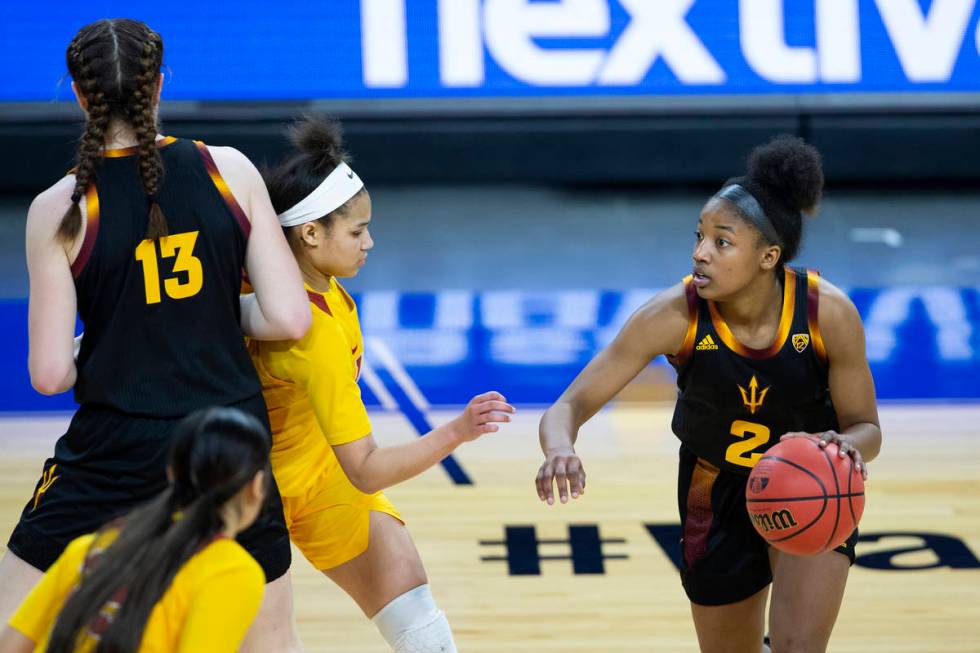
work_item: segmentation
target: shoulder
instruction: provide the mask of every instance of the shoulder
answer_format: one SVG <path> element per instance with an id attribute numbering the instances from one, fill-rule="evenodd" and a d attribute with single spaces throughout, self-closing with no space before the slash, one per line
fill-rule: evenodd
<path id="1" fill-rule="evenodd" d="M 864 355 L 864 331 L 860 315 L 855 305 L 844 291 L 821 277 L 818 285 L 819 293 L 818 324 L 829 358 L 839 360 L 843 357 L 847 358 Z"/>
<path id="2" fill-rule="evenodd" d="M 247 585 L 255 585 L 261 588 L 264 584 L 264 574 L 260 566 L 248 552 L 233 539 L 221 538 L 210 543 L 190 559 L 184 566 L 179 573 L 183 581 L 196 585 L 206 583 L 218 577 L 234 576 L 238 578 L 240 583 Z"/>
<path id="3" fill-rule="evenodd" d="M 648 326 L 656 326 L 660 328 L 674 324 L 679 325 L 686 325 L 691 317 L 691 308 L 687 282 L 682 281 L 656 294 L 639 308 L 631 319 Z"/>
<path id="4" fill-rule="evenodd" d="M 845 292 L 821 276 L 818 283 L 819 301 L 819 317 L 820 325 L 823 330 L 842 324 L 860 324 L 860 317 L 855 305 Z"/>
<path id="5" fill-rule="evenodd" d="M 72 204 L 71 199 L 75 185 L 75 174 L 69 174 L 35 197 L 30 206 L 28 213 L 28 230 L 55 231 L 61 220 Z"/>
<path id="6" fill-rule="evenodd" d="M 65 549 L 62 555 L 63 559 L 81 564 L 88 552 L 96 541 L 97 533 L 91 533 L 78 537 L 71 541 Z"/>
<path id="7" fill-rule="evenodd" d="M 613 346 L 632 355 L 640 356 L 650 359 L 661 354 L 672 355 L 679 353 L 683 349 L 688 338 L 689 326 L 695 322 L 696 296 L 689 296 L 687 283 L 683 281 L 656 294 L 633 313 L 615 341 Z"/>
<path id="8" fill-rule="evenodd" d="M 223 175 L 238 175 L 249 177 L 260 178 L 257 168 L 248 157 L 234 147 L 205 145 L 206 148 L 221 171 Z"/>

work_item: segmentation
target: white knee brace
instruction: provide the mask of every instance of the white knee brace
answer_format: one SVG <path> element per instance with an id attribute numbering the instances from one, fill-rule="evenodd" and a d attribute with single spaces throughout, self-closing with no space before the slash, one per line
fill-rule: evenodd
<path id="1" fill-rule="evenodd" d="M 427 583 L 398 596 L 380 610 L 372 619 L 382 635 L 396 653 L 457 653 L 449 624 L 443 612 L 436 605 Z"/>

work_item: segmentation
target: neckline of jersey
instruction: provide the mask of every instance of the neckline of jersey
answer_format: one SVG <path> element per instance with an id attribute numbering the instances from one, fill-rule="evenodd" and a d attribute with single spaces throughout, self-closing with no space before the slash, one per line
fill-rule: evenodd
<path id="1" fill-rule="evenodd" d="M 108 149 L 104 150 L 103 157 L 108 158 L 119 158 L 131 156 L 138 154 L 139 146 L 131 146 L 126 148 Z M 176 137 L 166 136 L 157 140 L 156 144 L 159 150 L 179 140 Z"/>
<path id="2" fill-rule="evenodd" d="M 788 337 L 794 319 L 795 309 L 796 273 L 790 268 L 786 266 L 784 280 L 783 297 L 780 320 L 774 340 L 767 348 L 755 349 L 742 344 L 735 336 L 721 315 L 713 301 L 707 301 L 711 319 L 716 332 L 725 345 L 738 355 L 749 358 L 760 359 L 772 357 L 782 349 Z"/>

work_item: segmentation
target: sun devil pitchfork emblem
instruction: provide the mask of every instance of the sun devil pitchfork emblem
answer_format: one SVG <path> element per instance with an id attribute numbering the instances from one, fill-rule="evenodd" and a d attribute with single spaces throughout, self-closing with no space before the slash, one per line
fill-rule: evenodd
<path id="1" fill-rule="evenodd" d="M 743 403 L 749 410 L 751 414 L 755 414 L 756 410 L 762 407 L 763 403 L 771 386 L 768 386 L 759 393 L 759 384 L 754 374 L 749 383 L 749 389 L 748 391 L 743 387 L 739 385 L 738 387 L 741 393 Z"/>

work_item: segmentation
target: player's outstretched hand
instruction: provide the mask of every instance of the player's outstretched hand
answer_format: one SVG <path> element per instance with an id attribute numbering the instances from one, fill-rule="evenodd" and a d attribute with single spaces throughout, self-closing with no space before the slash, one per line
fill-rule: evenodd
<path id="1" fill-rule="evenodd" d="M 864 480 L 868 479 L 868 470 L 861 453 L 856 447 L 847 440 L 847 436 L 844 436 L 834 431 L 831 430 L 818 433 L 796 432 L 790 432 L 783 435 L 780 440 L 786 440 L 791 438 L 804 437 L 814 437 L 819 438 L 819 446 L 825 449 L 829 443 L 837 444 L 838 456 L 842 458 L 849 456 L 852 458 L 855 466 L 861 473 Z"/>
<path id="2" fill-rule="evenodd" d="M 511 422 L 511 414 L 515 413 L 515 408 L 506 402 L 505 397 L 498 392 L 492 391 L 477 396 L 471 399 L 463 413 L 449 424 L 453 433 L 460 443 L 474 440 L 483 435 L 489 433 L 497 432 L 499 428 L 498 423 Z"/>
<path id="3" fill-rule="evenodd" d="M 551 505 L 555 503 L 554 488 L 556 484 L 560 503 L 567 503 L 570 495 L 572 499 L 576 499 L 585 492 L 586 475 L 580 459 L 572 448 L 563 448 L 547 452 L 545 461 L 541 466 L 537 474 L 535 482 L 539 499 Z"/>

